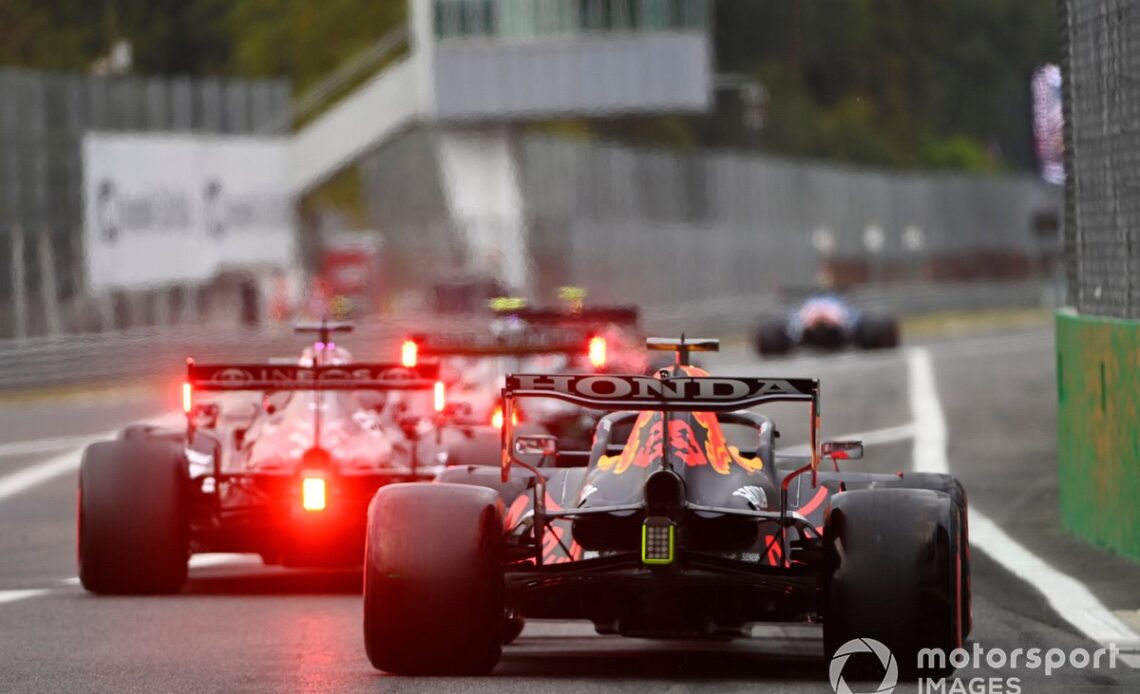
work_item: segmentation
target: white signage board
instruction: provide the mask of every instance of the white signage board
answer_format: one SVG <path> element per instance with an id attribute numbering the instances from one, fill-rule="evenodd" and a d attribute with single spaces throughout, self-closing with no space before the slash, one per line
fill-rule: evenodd
<path id="1" fill-rule="evenodd" d="M 282 138 L 185 134 L 127 134 L 87 133 L 83 145 L 84 189 L 84 243 L 88 288 L 93 292 L 207 282 L 221 271 L 254 267 L 289 267 L 294 261 L 297 249 L 292 202 L 287 190 L 288 143 Z"/>

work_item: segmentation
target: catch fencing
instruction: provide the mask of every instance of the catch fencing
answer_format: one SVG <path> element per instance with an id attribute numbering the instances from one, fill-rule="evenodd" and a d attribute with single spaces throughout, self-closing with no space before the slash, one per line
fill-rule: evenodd
<path id="1" fill-rule="evenodd" d="M 81 141 L 86 131 L 177 132 L 248 134 L 282 126 L 282 114 L 290 111 L 291 88 L 285 80 L 175 79 L 130 77 L 101 77 L 0 68 L 0 339 L 90 329 L 89 320 L 94 311 L 84 292 L 82 229 L 83 200 Z"/>
<path id="2" fill-rule="evenodd" d="M 1133 0 L 1069 0 L 1061 4 L 1062 27 L 1065 37 L 1062 69 L 1066 132 L 1065 258 L 1070 297 L 1080 313 L 1119 318 L 1140 319 L 1140 4 Z"/>
<path id="3" fill-rule="evenodd" d="M 729 152 L 666 152 L 524 134 L 515 144 L 533 296 L 556 297 L 558 286 L 581 285 L 596 299 L 654 305 L 708 300 L 818 286 L 821 281 L 840 288 L 871 285 L 1050 279 L 1059 262 L 1059 225 L 1063 190 L 1032 175 L 898 172 Z M 384 230 L 392 289 L 409 288 L 430 278 L 464 270 L 465 238 L 495 236 L 496 219 L 449 219 L 446 193 L 433 162 L 430 133 L 410 134 L 365 162 L 362 179 L 374 227 Z"/>

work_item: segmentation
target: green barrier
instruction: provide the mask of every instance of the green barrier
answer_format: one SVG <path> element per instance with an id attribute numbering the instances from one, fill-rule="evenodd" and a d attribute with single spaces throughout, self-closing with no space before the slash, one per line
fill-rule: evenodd
<path id="1" fill-rule="evenodd" d="M 1140 560 L 1140 321 L 1114 320 L 1061 311 L 1056 316 L 1057 377 L 1059 405 L 1059 487 L 1062 522 L 1065 528 L 1098 544 Z"/>

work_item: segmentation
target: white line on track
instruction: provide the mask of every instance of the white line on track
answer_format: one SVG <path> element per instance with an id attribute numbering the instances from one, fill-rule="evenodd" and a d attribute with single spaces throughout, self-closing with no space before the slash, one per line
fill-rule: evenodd
<path id="1" fill-rule="evenodd" d="M 6 590 L 0 591 L 0 604 L 9 603 L 46 595 L 49 591 L 45 589 L 18 589 L 14 590 Z"/>
<path id="2" fill-rule="evenodd" d="M 1054 568 L 1011 538 L 993 521 L 972 507 L 969 520 L 971 546 L 980 549 L 1014 575 L 1030 584 L 1040 592 L 1054 611 L 1084 635 L 1103 645 L 1114 644 L 1123 649 L 1140 648 L 1140 637 L 1101 603 L 1082 583 Z M 915 427 L 914 452 L 915 471 L 948 473 L 946 421 L 939 398 L 929 350 L 920 347 L 908 349 L 906 356 L 909 380 L 909 392 Z"/>
<path id="3" fill-rule="evenodd" d="M 56 456 L 45 461 L 22 469 L 0 478 L 0 501 L 21 493 L 61 475 L 74 471 L 78 468 L 81 456 L 81 449 L 76 449 Z M 107 437 L 113 436 L 115 432 L 111 432 Z M 98 440 L 96 436 L 90 440 Z"/>
<path id="4" fill-rule="evenodd" d="M 65 436 L 12 442 L 0 444 L 0 457 L 35 454 L 80 447 L 84 446 L 100 434 L 87 434 L 82 435 Z"/>
<path id="5" fill-rule="evenodd" d="M 240 566 L 262 565 L 262 559 L 256 555 L 231 553 L 211 553 L 209 554 L 196 554 L 191 556 L 188 562 L 188 566 L 191 570 L 225 566 L 235 567 Z M 61 585 L 76 586 L 81 584 L 79 577 L 69 577 L 59 581 Z"/>
<path id="6" fill-rule="evenodd" d="M 26 467 L 0 478 L 0 502 L 64 474 L 77 470 L 80 462 L 83 447 L 96 441 L 113 439 L 117 433 L 118 429 L 105 432 L 81 436 L 54 438 L 5 444 L 10 447 L 25 446 L 30 450 L 35 445 L 52 447 L 41 448 L 39 452 L 58 448 L 57 444 L 65 439 L 69 441 L 72 449 L 37 464 Z M 167 414 L 149 421 L 149 423 L 160 427 L 171 425 L 181 417 L 176 414 Z"/>

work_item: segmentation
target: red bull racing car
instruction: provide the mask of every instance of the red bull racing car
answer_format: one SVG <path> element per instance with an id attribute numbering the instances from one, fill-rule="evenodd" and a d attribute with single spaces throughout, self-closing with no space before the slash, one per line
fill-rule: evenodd
<path id="1" fill-rule="evenodd" d="M 599 633 L 656 639 L 723 640 L 749 635 L 752 625 L 766 622 L 820 624 L 827 653 L 852 638 L 871 637 L 888 645 L 905 672 L 921 647 L 958 648 L 971 627 L 966 496 L 959 482 L 946 475 L 840 473 L 838 462 L 863 456 L 859 442 L 819 442 L 819 384 L 815 379 L 717 377 L 690 365 L 689 351 L 716 349 L 715 340 L 651 340 L 649 347 L 677 351 L 677 362 L 655 374 L 509 374 L 502 392 L 505 417 L 498 469 L 476 466 L 449 468 L 432 485 L 387 485 L 370 504 L 365 562 L 364 635 L 368 659 L 379 670 L 408 674 L 487 673 L 527 618 L 588 619 Z M 607 412 L 598 423 L 590 451 L 560 451 L 553 436 L 517 434 L 508 417 L 522 400 L 552 398 Z M 802 403 L 810 421 L 811 456 L 799 461 L 780 460 L 774 452 L 775 422 L 748 408 L 778 402 Z"/>
<path id="2" fill-rule="evenodd" d="M 313 329 L 321 335 L 300 359 L 287 363 L 200 364 L 190 360 L 183 395 L 188 425 L 175 431 L 136 426 L 124 430 L 118 440 L 94 443 L 85 450 L 78 478 L 78 553 L 80 581 L 89 592 L 118 594 L 178 592 L 186 580 L 189 555 L 202 552 L 259 553 L 267 562 L 296 566 L 356 566 L 361 562 L 367 505 L 377 489 L 387 484 L 433 479 L 440 466 L 433 436 L 424 436 L 433 424 L 394 413 L 407 410 L 385 404 L 421 390 L 440 404 L 436 365 L 425 364 L 410 368 L 398 364 L 351 362 L 329 336 L 348 327 L 323 325 Z M 200 394 L 221 392 L 237 401 L 199 401 Z M 237 392 L 260 392 L 260 401 L 237 399 Z"/>

